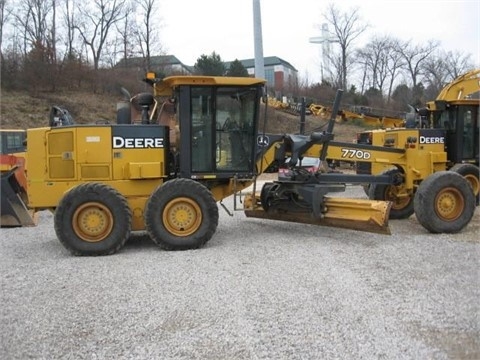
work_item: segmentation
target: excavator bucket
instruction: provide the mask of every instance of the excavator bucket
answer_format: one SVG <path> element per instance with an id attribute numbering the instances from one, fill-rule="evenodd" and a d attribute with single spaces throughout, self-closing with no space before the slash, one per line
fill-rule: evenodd
<path id="1" fill-rule="evenodd" d="M 16 167 L 9 171 L 1 173 L 1 191 L 0 224 L 1 227 L 12 227 L 33 226 L 37 226 L 37 218 L 33 211 L 28 209 L 24 201 L 26 195 L 25 188 L 19 184 L 27 182 L 19 179 L 20 178 L 24 178 L 23 168 Z"/>
<path id="2" fill-rule="evenodd" d="M 247 217 L 284 221 L 327 226 L 390 235 L 391 233 L 388 224 L 391 203 L 384 201 L 376 201 L 360 199 L 340 198 L 335 198 L 325 197 L 325 204 L 328 211 L 320 217 L 315 217 L 312 213 L 306 212 L 285 212 L 273 209 L 265 212 L 262 207 L 255 209 L 245 209 L 245 213 Z"/>

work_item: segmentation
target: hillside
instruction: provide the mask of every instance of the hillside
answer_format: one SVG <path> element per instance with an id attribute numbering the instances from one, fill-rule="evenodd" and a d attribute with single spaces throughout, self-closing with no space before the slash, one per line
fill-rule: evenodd
<path id="1" fill-rule="evenodd" d="M 113 123 L 116 118 L 116 102 L 122 100 L 122 96 L 101 95 L 84 92 L 76 92 L 56 94 L 52 93 L 43 93 L 36 96 L 32 96 L 24 92 L 12 92 L 2 90 L 0 102 L 1 128 L 23 129 L 48 126 L 50 110 L 52 106 L 58 106 L 67 109 L 77 123 L 90 123 L 100 120 L 108 120 Z M 269 108 L 267 114 L 267 124 L 266 131 L 274 133 L 299 133 L 300 117 Z M 336 123 L 334 131 L 336 140 L 351 141 L 355 138 L 357 132 L 366 129 L 353 123 Z M 325 121 L 313 116 L 307 116 L 305 127 L 307 133 L 315 129 L 326 130 Z"/>
<path id="2" fill-rule="evenodd" d="M 67 109 L 73 117 L 76 122 L 81 123 L 95 122 L 97 120 L 115 120 L 116 102 L 122 99 L 120 95 L 116 98 L 106 95 L 101 95 L 83 92 L 63 92 L 58 94 L 54 93 L 42 93 L 37 96 L 32 96 L 24 92 L 13 92 L 2 90 L 1 95 L 1 105 L 0 112 L 2 128 L 19 128 L 24 129 L 36 127 L 48 126 L 50 110 L 52 106 L 58 106 Z"/>

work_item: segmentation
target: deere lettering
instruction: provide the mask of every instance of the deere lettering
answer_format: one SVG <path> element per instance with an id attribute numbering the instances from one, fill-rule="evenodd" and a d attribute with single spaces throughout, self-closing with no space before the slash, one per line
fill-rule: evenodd
<path id="1" fill-rule="evenodd" d="M 420 136 L 420 144 L 444 144 L 444 137 L 432 137 Z"/>
<path id="2" fill-rule="evenodd" d="M 164 148 L 164 138 L 126 138 L 118 136 L 113 136 L 113 148 Z"/>

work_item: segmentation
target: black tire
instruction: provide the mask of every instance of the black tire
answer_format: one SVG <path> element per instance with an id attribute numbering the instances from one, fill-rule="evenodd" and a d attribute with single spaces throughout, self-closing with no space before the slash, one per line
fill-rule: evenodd
<path id="1" fill-rule="evenodd" d="M 183 250 L 200 248 L 211 239 L 217 228 L 219 215 L 216 202 L 211 192 L 202 184 L 192 180 L 179 178 L 171 180 L 158 187 L 151 195 L 146 205 L 145 218 L 146 229 L 154 242 L 165 250 Z"/>
<path id="2" fill-rule="evenodd" d="M 120 250 L 130 236 L 132 215 L 126 199 L 116 190 L 108 185 L 97 183 L 84 183 L 70 190 L 61 200 L 55 212 L 54 219 L 54 225 L 56 234 L 61 243 L 74 255 L 81 256 L 89 256 L 110 255 Z"/>
<path id="3" fill-rule="evenodd" d="M 475 197 L 472 189 L 468 181 L 460 175 L 451 171 L 441 171 L 433 174 L 422 181 L 416 192 L 414 199 L 414 208 L 417 219 L 424 228 L 433 233 L 455 233 L 461 231 L 470 221 L 473 216 L 475 209 Z"/>
<path id="4" fill-rule="evenodd" d="M 463 176 L 469 182 L 472 187 L 473 191 L 476 196 L 476 205 L 478 206 L 480 202 L 480 183 L 479 176 L 480 168 L 472 164 L 456 164 L 449 170 L 459 174 Z"/>
<path id="5" fill-rule="evenodd" d="M 267 212 L 270 207 L 270 198 L 269 193 L 274 184 L 273 182 L 266 182 L 263 186 L 261 192 L 260 199 L 262 207 L 265 212 Z"/>
<path id="6" fill-rule="evenodd" d="M 370 184 L 368 191 L 368 195 L 369 199 L 373 200 L 390 201 L 392 205 L 390 212 L 389 219 L 405 219 L 414 214 L 414 205 L 413 196 L 406 196 L 407 192 L 405 188 L 404 184 L 397 185 L 381 184 Z M 382 175 L 391 175 L 400 174 L 400 171 L 396 169 L 390 169 L 383 172 Z"/>

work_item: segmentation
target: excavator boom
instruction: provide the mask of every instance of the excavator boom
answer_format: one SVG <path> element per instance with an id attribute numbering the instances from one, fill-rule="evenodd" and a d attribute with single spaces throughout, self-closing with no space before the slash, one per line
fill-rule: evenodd
<path id="1" fill-rule="evenodd" d="M 449 101 L 466 99 L 467 97 L 480 90 L 480 69 L 476 69 L 458 77 L 442 89 L 436 99 L 437 100 Z"/>

